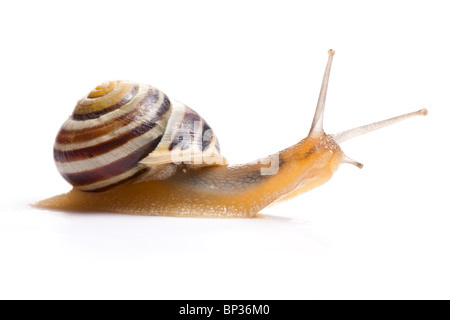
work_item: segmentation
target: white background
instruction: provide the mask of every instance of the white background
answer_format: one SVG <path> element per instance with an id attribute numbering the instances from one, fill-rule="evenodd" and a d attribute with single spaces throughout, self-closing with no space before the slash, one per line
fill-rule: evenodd
<path id="1" fill-rule="evenodd" d="M 1 164 L 0 201 L 0 298 L 200 298 L 204 299 L 315 298 L 450 298 L 450 223 L 448 199 L 448 149 L 450 24 L 446 1 L 378 1 L 372 4 L 358 1 L 125 1 L 28 1 L 2 2 L 0 9 Z M 366 165 L 363 170 L 344 164 L 329 183 L 291 201 L 263 210 L 261 219 L 208 219 L 141 217 L 109 214 L 82 214 L 44 211 L 32 208 L 28 204 L 71 189 L 53 167 L 52 144 L 62 122 L 69 116 L 77 100 L 104 80 L 127 79 L 151 84 L 196 109 L 211 125 L 220 138 L 223 154 L 233 163 L 243 163 L 272 153 L 305 138 L 311 123 L 329 48 L 336 50 L 327 103 L 325 130 L 331 133 L 425 107 L 429 108 L 429 117 L 416 118 L 342 144 L 345 153 Z"/>

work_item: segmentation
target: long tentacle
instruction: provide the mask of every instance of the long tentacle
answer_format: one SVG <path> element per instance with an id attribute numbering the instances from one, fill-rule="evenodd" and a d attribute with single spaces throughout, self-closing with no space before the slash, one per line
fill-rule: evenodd
<path id="1" fill-rule="evenodd" d="M 366 125 L 358 127 L 343 131 L 339 133 L 334 136 L 334 140 L 338 143 L 340 143 L 353 138 L 367 133 L 393 124 L 410 118 L 416 116 L 420 116 L 420 115 L 424 116 L 428 114 L 427 109 L 420 109 L 420 110 L 391 118 Z"/>
<path id="2" fill-rule="evenodd" d="M 324 133 L 323 128 L 323 122 L 325 106 L 327 91 L 330 74 L 332 62 L 335 51 L 331 49 L 328 52 L 328 60 L 324 75 L 320 92 L 318 102 L 313 120 L 309 134 L 309 136 L 319 136 Z"/>

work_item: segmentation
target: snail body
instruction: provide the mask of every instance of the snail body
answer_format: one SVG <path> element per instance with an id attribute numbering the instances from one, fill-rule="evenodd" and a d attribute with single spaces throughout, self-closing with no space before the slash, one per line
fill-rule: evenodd
<path id="1" fill-rule="evenodd" d="M 426 115 L 425 109 L 342 132 L 336 135 L 328 135 L 323 130 L 323 119 L 326 94 L 334 51 L 330 50 L 329 57 L 313 122 L 308 136 L 296 144 L 273 155 L 248 164 L 230 166 L 221 154 L 217 138 L 207 123 L 194 111 L 181 103 L 171 100 L 156 88 L 124 81 L 111 82 L 101 85 L 80 101 L 71 117 L 63 126 L 57 137 L 54 150 L 55 161 L 60 172 L 74 187 L 71 192 L 38 202 L 37 207 L 65 210 L 113 212 L 146 215 L 251 217 L 270 204 L 285 200 L 312 189 L 328 181 L 341 163 L 350 163 L 362 168 L 361 164 L 346 156 L 338 144 L 351 138 L 416 115 Z"/>
<path id="2" fill-rule="evenodd" d="M 70 193 L 45 200 L 45 207 L 75 210 L 87 210 L 128 213 L 146 215 L 230 216 L 237 217 L 249 217 L 253 216 L 262 209 L 283 196 L 295 190 L 303 192 L 328 180 L 339 165 L 342 159 L 342 152 L 338 146 L 334 144 L 335 150 L 326 149 L 329 137 L 321 137 L 313 139 L 308 139 L 279 153 L 279 168 L 276 175 L 262 175 L 260 170 L 265 168 L 267 161 L 258 161 L 251 164 L 239 166 L 216 166 L 196 168 L 188 168 L 180 166 L 172 176 L 163 180 L 151 180 L 126 184 L 121 187 L 106 192 L 90 193 L 73 189 Z M 311 152 L 306 151 L 322 143 L 323 147 L 320 151 Z"/>

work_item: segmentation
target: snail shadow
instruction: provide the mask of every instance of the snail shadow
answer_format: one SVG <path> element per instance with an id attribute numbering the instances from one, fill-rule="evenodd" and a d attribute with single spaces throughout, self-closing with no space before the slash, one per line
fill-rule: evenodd
<path id="1" fill-rule="evenodd" d="M 280 221 L 292 221 L 293 219 L 294 218 L 283 216 L 274 215 L 272 214 L 258 213 L 252 218 L 257 219 L 269 220 Z"/>

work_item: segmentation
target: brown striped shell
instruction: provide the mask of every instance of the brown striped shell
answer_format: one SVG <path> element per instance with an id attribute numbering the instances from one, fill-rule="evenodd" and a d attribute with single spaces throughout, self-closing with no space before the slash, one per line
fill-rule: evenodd
<path id="1" fill-rule="evenodd" d="M 181 163 L 201 166 L 226 164 L 226 160 L 221 155 L 217 138 L 207 123 L 193 110 L 181 103 L 170 99 L 162 92 L 152 86 L 125 81 L 109 81 L 98 86 L 78 102 L 73 113 L 62 126 L 56 138 L 54 149 L 54 160 L 59 171 L 66 180 L 79 190 L 97 192 L 107 190 L 124 183 L 137 180 L 136 178 L 155 179 L 167 178 L 175 170 L 163 170 Z"/>

